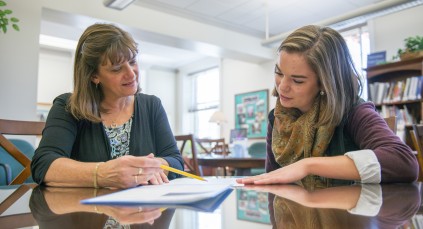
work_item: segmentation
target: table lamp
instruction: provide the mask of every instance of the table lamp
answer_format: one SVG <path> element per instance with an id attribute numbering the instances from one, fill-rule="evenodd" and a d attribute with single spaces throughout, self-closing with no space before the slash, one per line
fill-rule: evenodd
<path id="1" fill-rule="evenodd" d="M 222 123 L 227 122 L 227 121 L 224 114 L 220 111 L 215 111 L 217 112 L 214 112 L 210 118 L 209 122 L 213 122 L 218 124 L 219 126 Z"/>

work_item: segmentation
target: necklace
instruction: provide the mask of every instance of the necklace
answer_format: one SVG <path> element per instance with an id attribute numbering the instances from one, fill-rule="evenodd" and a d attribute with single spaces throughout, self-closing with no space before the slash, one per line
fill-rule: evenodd
<path id="1" fill-rule="evenodd" d="M 113 120 L 111 125 L 109 126 L 112 128 L 116 128 L 117 126 L 116 120 Z"/>
<path id="2" fill-rule="evenodd" d="M 124 111 L 126 107 L 127 101 L 128 100 L 127 97 L 124 101 L 123 108 L 118 112 L 118 116 L 114 119 L 111 122 L 111 123 L 110 127 L 113 128 L 117 128 L 119 119 L 121 115 L 122 111 Z"/>

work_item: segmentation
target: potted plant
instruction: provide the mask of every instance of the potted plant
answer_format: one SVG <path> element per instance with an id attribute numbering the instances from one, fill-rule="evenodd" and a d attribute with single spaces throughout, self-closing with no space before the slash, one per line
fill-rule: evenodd
<path id="1" fill-rule="evenodd" d="M 0 1 L 0 30 L 4 33 L 6 33 L 8 29 L 9 26 L 11 25 L 14 30 L 19 31 L 19 27 L 17 23 L 19 22 L 19 19 L 15 17 L 14 17 L 10 15 L 14 12 L 12 10 L 8 9 L 2 9 L 2 7 L 4 7 L 7 5 L 5 1 L 1 0 Z"/>
<path id="2" fill-rule="evenodd" d="M 403 49 L 398 49 L 396 58 L 397 57 L 398 57 L 402 60 L 414 58 L 419 56 L 423 56 L 423 37 L 421 36 L 417 36 L 413 37 L 409 37 L 405 39 L 404 40 L 405 44 L 405 48 Z"/>

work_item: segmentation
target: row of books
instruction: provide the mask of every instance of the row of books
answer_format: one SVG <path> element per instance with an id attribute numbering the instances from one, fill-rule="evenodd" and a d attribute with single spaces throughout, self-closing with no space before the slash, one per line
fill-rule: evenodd
<path id="1" fill-rule="evenodd" d="M 405 105 L 401 107 L 396 106 L 392 105 L 390 106 L 386 105 L 382 105 L 380 110 L 379 112 L 382 117 L 389 117 L 396 116 L 397 118 L 397 124 L 407 125 L 411 125 L 416 122 L 416 118 L 410 113 L 410 109 Z"/>
<path id="2" fill-rule="evenodd" d="M 416 118 L 411 113 L 409 108 L 405 105 L 401 107 L 393 105 L 387 106 L 389 105 L 382 105 L 381 110 L 380 108 L 379 112 L 382 117 L 389 117 L 396 116 L 397 127 L 397 131 L 396 134 L 401 140 L 405 142 L 406 134 L 406 130 L 408 129 L 404 128 L 408 125 L 411 125 L 416 122 Z"/>
<path id="3" fill-rule="evenodd" d="M 369 84 L 369 92 L 370 98 L 375 104 L 379 104 L 397 102 L 401 102 L 413 100 L 418 100 L 422 98 L 422 92 L 423 76 L 414 76 L 400 81 L 384 82 L 377 82 Z"/>

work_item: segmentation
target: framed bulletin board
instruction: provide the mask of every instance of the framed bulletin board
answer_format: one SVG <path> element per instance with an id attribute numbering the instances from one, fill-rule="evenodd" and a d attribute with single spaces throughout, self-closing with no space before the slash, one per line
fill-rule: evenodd
<path id="1" fill-rule="evenodd" d="M 243 128 L 247 129 L 247 138 L 266 138 L 267 124 L 268 102 L 268 89 L 264 90 L 256 91 L 240 94 L 235 94 L 235 129 Z"/>

